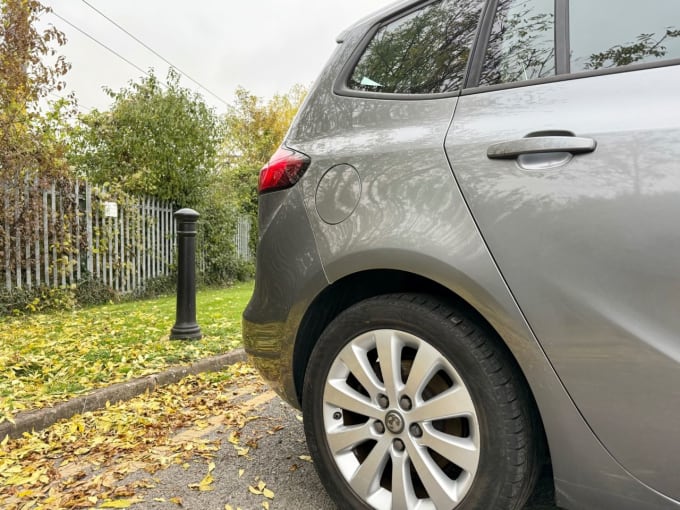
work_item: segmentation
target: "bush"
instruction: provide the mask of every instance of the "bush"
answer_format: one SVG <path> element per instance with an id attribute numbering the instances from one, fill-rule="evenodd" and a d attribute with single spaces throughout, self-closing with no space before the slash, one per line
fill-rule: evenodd
<path id="1" fill-rule="evenodd" d="M 116 291 L 101 282 L 86 275 L 85 279 L 77 284 L 52 288 L 44 286 L 0 291 L 0 316 L 25 314 L 30 313 L 39 313 L 58 310 L 72 310 L 76 308 L 104 304 L 117 301 L 121 298 Z"/>
<path id="2" fill-rule="evenodd" d="M 54 310 L 73 309 L 76 305 L 75 289 L 71 287 L 50 288 L 43 286 L 29 289 L 28 288 L 14 289 L 11 291 L 4 290 L 0 292 L 0 316 L 7 315 L 18 315 L 26 313 L 33 313 L 44 312 Z"/>
<path id="3" fill-rule="evenodd" d="M 92 278 L 88 275 L 85 279 L 78 283 L 75 290 L 75 300 L 79 306 L 90 306 L 103 304 L 117 300 L 118 296 L 115 290 L 98 280 Z"/>
<path id="4" fill-rule="evenodd" d="M 140 287 L 130 294 L 125 296 L 125 300 L 147 299 L 176 293 L 176 286 L 177 276 L 175 272 L 174 272 L 169 275 L 159 276 L 146 281 L 144 286 Z"/>
<path id="5" fill-rule="evenodd" d="M 247 263 L 238 257 L 234 240 L 239 212 L 235 202 L 228 178 L 224 175 L 215 175 L 209 191 L 205 195 L 201 206 L 197 246 L 204 258 L 204 272 L 198 277 L 199 284 L 212 285 L 227 285 L 237 281 L 243 281 L 253 274 L 252 264 Z"/>

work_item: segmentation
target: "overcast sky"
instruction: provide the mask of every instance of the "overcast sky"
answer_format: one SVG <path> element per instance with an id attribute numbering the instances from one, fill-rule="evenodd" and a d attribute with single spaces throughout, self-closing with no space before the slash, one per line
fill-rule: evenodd
<path id="1" fill-rule="evenodd" d="M 296 83 L 309 84 L 314 80 L 333 50 L 336 36 L 356 20 L 388 4 L 392 0 L 344 0 L 340 2 L 325 0 L 196 0 L 192 2 L 176 0 L 43 0 L 55 13 L 145 71 L 151 67 L 164 79 L 169 66 L 124 33 L 86 4 L 90 4 L 225 101 L 232 102 L 235 88 L 240 85 L 257 95 L 267 98 L 278 92 L 285 92 Z M 130 81 L 139 79 L 141 72 L 54 15 L 44 15 L 43 22 L 53 24 L 66 34 L 68 42 L 60 51 L 73 66 L 66 78 L 68 87 L 75 92 L 82 110 L 109 108 L 110 100 L 102 90 L 104 84 L 118 91 Z M 225 109 L 224 104 L 183 76 L 181 84 L 201 92 L 208 103 L 222 113 Z"/>

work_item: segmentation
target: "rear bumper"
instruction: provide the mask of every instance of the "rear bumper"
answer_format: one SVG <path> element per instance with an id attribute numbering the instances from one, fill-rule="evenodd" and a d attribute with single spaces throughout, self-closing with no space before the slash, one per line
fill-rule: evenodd
<path id="1" fill-rule="evenodd" d="M 298 395 L 294 380 L 294 349 L 298 328 L 307 309 L 314 298 L 328 283 L 325 276 L 299 189 L 294 189 L 266 194 L 260 197 L 260 237 L 257 253 L 255 287 L 253 295 L 243 314 L 243 341 L 250 360 L 276 392 L 285 400 L 299 408 Z"/>

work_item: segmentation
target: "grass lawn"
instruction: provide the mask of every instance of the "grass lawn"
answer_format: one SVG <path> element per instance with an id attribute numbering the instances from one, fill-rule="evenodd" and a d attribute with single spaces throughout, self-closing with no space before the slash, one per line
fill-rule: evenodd
<path id="1" fill-rule="evenodd" d="M 0 319 L 0 422 L 12 419 L 13 414 L 24 410 L 40 408 L 101 386 L 157 372 L 170 365 L 184 364 L 208 356 L 225 352 L 241 344 L 241 314 L 252 292 L 252 281 L 224 289 L 213 289 L 197 292 L 197 320 L 205 337 L 199 341 L 169 341 L 169 333 L 175 319 L 175 295 L 157 299 L 94 307 L 70 312 L 61 312 Z"/>

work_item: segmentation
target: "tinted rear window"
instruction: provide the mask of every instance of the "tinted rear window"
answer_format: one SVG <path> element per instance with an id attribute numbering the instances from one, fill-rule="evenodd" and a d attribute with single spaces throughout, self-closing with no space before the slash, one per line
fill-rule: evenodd
<path id="1" fill-rule="evenodd" d="M 654 0 L 647 2 L 636 0 L 570 0 L 570 18 L 571 72 L 613 68 L 639 63 L 644 63 L 667 59 L 680 58 L 680 0 Z"/>
<path id="2" fill-rule="evenodd" d="M 554 75 L 556 70 L 555 51 L 555 29 L 554 0 L 500 0 L 498 5 L 481 75 L 480 85 L 492 85 L 536 79 Z"/>
<path id="3" fill-rule="evenodd" d="M 375 34 L 357 63 L 351 75 L 348 86 L 356 90 L 385 93 L 422 94 L 443 93 L 462 89 L 465 72 L 482 6 L 483 0 L 446 0 L 430 4 L 384 25 Z"/>

